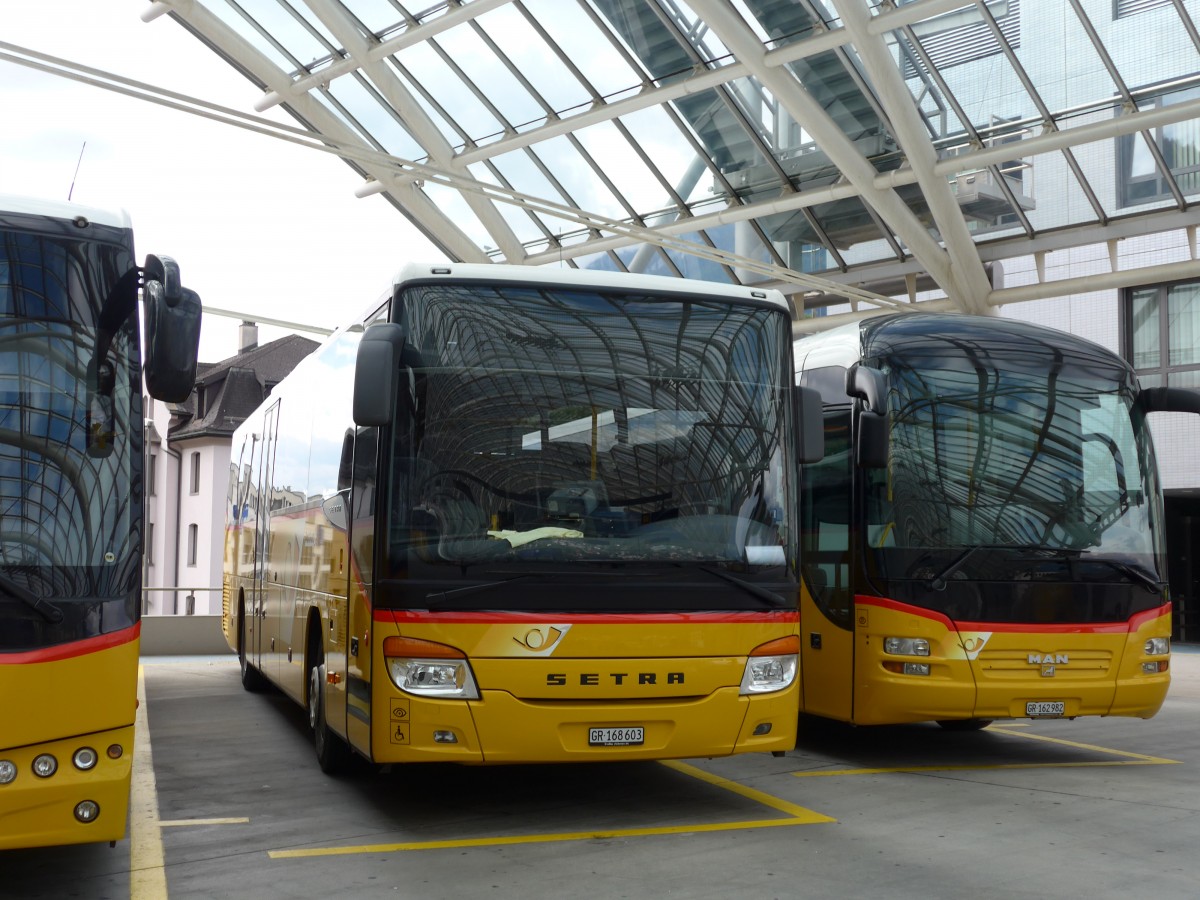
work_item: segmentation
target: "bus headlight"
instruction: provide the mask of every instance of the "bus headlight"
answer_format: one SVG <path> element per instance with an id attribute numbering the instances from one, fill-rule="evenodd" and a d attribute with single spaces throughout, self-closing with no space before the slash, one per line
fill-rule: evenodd
<path id="1" fill-rule="evenodd" d="M 10 760 L 4 759 L 0 759 L 0 785 L 8 784 L 14 781 L 17 775 L 17 766 Z"/>
<path id="2" fill-rule="evenodd" d="M 1169 637 L 1152 637 L 1146 640 L 1144 647 L 1144 653 L 1147 655 L 1167 655 L 1170 651 L 1170 641 Z"/>
<path id="3" fill-rule="evenodd" d="M 383 651 L 390 678 L 401 691 L 420 696 L 454 699 L 479 699 L 479 694 L 470 667 L 463 653 L 455 648 L 429 641 L 394 636 L 384 639 Z"/>
<path id="4" fill-rule="evenodd" d="M 919 638 L 886 637 L 884 641 L 884 651 L 889 654 L 929 657 L 930 653 L 929 644 L 926 639 Z"/>
<path id="5" fill-rule="evenodd" d="M 35 775 L 42 778 L 47 778 L 54 775 L 58 767 L 58 763 L 55 757 L 49 754 L 41 754 L 34 759 L 32 765 L 32 769 Z"/>
<path id="6" fill-rule="evenodd" d="M 82 747 L 75 751 L 72 760 L 75 767 L 81 771 L 86 771 L 92 769 L 96 764 L 98 760 L 98 756 L 95 750 L 89 747 Z"/>
<path id="7" fill-rule="evenodd" d="M 799 638 L 794 635 L 766 643 L 754 649 L 747 660 L 739 691 L 740 695 L 758 694 L 776 692 L 787 688 L 794 682 L 798 668 Z"/>
<path id="8" fill-rule="evenodd" d="M 89 800 L 85 800 L 78 803 L 74 809 L 74 815 L 78 821 L 85 824 L 93 822 L 98 818 L 100 810 L 99 806 L 95 801 Z"/>

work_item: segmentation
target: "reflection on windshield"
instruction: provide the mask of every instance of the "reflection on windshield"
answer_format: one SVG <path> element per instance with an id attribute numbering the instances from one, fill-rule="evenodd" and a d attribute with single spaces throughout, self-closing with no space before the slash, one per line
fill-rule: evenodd
<path id="1" fill-rule="evenodd" d="M 865 537 L 878 560 L 893 577 L 933 577 L 950 565 L 950 577 L 1013 577 L 1011 572 L 999 570 L 995 552 L 961 556 L 963 548 L 977 547 L 1025 553 L 1032 549 L 1062 558 L 1103 557 L 1136 562 L 1142 570 L 1157 571 L 1156 496 L 1147 437 L 1131 416 L 1133 389 L 1120 367 L 1100 359 L 1065 358 L 1050 348 L 992 346 L 989 356 L 934 351 L 884 368 L 890 379 L 891 446 L 888 469 L 871 472 L 867 488 L 869 529 Z"/>
<path id="2" fill-rule="evenodd" d="M 712 563 L 778 568 L 793 560 L 784 445 L 786 352 L 789 339 L 787 317 L 768 307 L 512 288 L 482 297 L 462 287 L 418 289 L 408 296 L 406 332 L 418 339 L 393 447 L 390 558 L 394 570 L 437 564 L 452 578 L 451 564 L 554 561 Z"/>
<path id="3" fill-rule="evenodd" d="M 0 513 L 0 562 L 8 582 L 38 598 L 115 596 L 127 593 L 137 582 L 137 531 L 131 527 L 134 498 L 130 489 L 133 468 L 140 465 L 141 429 L 131 426 L 140 398 L 135 316 L 98 342 L 103 305 L 107 300 L 124 309 L 131 297 L 114 298 L 119 291 L 136 290 L 136 280 L 122 279 L 133 265 L 129 252 L 121 247 L 19 233 L 3 233 L 0 246 Z M 95 359 L 98 344 L 108 344 L 104 360 Z M 89 391 L 89 365 L 94 383 Z"/>

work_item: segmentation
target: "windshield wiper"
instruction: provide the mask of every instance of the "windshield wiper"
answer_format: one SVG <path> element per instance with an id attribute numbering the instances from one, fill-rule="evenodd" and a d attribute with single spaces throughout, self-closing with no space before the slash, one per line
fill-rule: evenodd
<path id="1" fill-rule="evenodd" d="M 1104 564 L 1138 583 L 1151 593 L 1158 594 L 1162 593 L 1165 583 L 1158 580 L 1154 574 L 1134 565 L 1115 559 L 1104 557 L 1085 557 L 1080 561 L 1087 562 L 1096 562 Z"/>
<path id="2" fill-rule="evenodd" d="M 482 593 L 533 577 L 541 578 L 566 577 L 576 577 L 581 573 L 572 571 L 535 571 L 493 571 L 485 573 L 492 575 L 509 575 L 510 577 L 495 581 L 479 583 L 428 594 L 424 599 L 431 604 L 439 604 L 475 594 Z M 588 570 L 586 574 L 589 579 L 600 577 L 627 577 L 625 572 L 596 572 Z"/>
<path id="3" fill-rule="evenodd" d="M 530 574 L 517 574 L 512 577 L 498 581 L 488 582 L 470 585 L 450 590 L 427 594 L 425 600 L 430 604 L 447 602 L 478 593 L 486 592 L 530 577 Z"/>
<path id="4" fill-rule="evenodd" d="M 722 579 L 737 586 L 768 605 L 777 608 L 786 606 L 786 601 L 782 597 L 754 583 L 743 580 L 723 570 L 700 566 L 699 570 Z"/>
<path id="5" fill-rule="evenodd" d="M 960 554 L 943 569 L 927 580 L 927 586 L 934 591 L 943 591 L 946 587 L 948 578 L 961 568 L 965 561 L 977 551 L 981 549 L 986 545 L 972 545 Z"/>
<path id="6" fill-rule="evenodd" d="M 7 576 L 0 573 L 0 589 L 6 594 L 20 601 L 37 612 L 47 621 L 53 624 L 61 623 L 65 617 L 62 610 L 46 599 L 36 595 Z"/>

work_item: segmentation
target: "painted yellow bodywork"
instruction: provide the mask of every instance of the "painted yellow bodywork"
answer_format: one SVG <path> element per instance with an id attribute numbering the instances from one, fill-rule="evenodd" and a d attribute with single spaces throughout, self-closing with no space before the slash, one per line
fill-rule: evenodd
<path id="1" fill-rule="evenodd" d="M 598 616 L 569 626 L 563 639 L 552 646 L 544 642 L 560 618 L 519 614 L 492 622 L 432 621 L 398 624 L 385 612 L 372 614 L 367 590 L 352 569 L 344 533 L 323 525 L 319 507 L 314 505 L 273 519 L 262 584 L 254 582 L 252 526 L 227 529 L 223 589 L 223 629 L 230 648 L 237 650 L 238 628 L 244 628 L 249 658 L 269 680 L 300 704 L 307 702 L 308 641 L 316 628 L 326 666 L 325 709 L 332 730 L 374 763 L 457 762 L 476 764 L 682 758 L 791 750 L 795 745 L 800 693 L 798 683 L 775 694 L 739 696 L 747 656 L 762 643 L 798 634 L 795 614 L 772 621 L 697 621 L 684 614 L 645 621 L 627 615 L 606 623 Z M 391 682 L 383 656 L 384 639 L 402 635 L 454 646 L 468 657 L 482 696 L 476 701 L 432 699 L 404 694 Z M 579 684 L 580 675 L 625 672 L 682 673 L 684 683 L 626 684 L 620 689 Z M 635 747 L 588 747 L 588 727 L 640 725 L 646 729 L 645 744 Z M 554 672 L 568 677 L 572 684 L 548 691 L 545 677 Z M 452 731 L 458 743 L 434 742 L 433 731 Z M 371 558 L 369 540 L 356 549 L 359 558 Z M 254 590 L 260 591 L 260 613 L 255 615 Z M 752 734 L 759 725 L 770 725 L 769 734 Z M 355 534 L 369 533 L 369 522 Z"/>
<path id="2" fill-rule="evenodd" d="M 530 648 L 529 633 L 561 628 L 552 612 L 536 623 L 525 617 L 486 623 L 386 622 L 377 616 L 374 633 L 376 679 L 372 707 L 372 721 L 388 725 L 374 728 L 371 755 L 376 762 L 450 761 L 483 764 L 662 759 L 790 750 L 795 746 L 799 691 L 796 683 L 780 692 L 750 696 L 738 694 L 748 652 L 761 644 L 794 632 L 794 623 L 684 622 L 607 624 L 593 621 L 571 624 L 554 646 Z M 384 639 L 399 634 L 453 646 L 466 653 L 481 694 L 479 700 L 434 700 L 403 693 L 385 676 Z M 600 726 L 645 728 L 645 743 L 639 746 L 593 747 L 588 745 L 588 729 Z M 434 731 L 452 731 L 458 743 L 436 743 Z M 755 728 L 769 723 L 770 733 L 755 736 Z M 678 648 L 678 655 L 664 655 L 665 648 Z"/>
<path id="3" fill-rule="evenodd" d="M 136 638 L 116 646 L 57 660 L 0 665 L 0 695 L 3 699 L 3 714 L 0 718 L 0 758 L 15 762 L 19 773 L 12 783 L 0 786 L 0 849 L 119 840 L 124 836 L 127 822 L 134 739 L 139 642 Z M 32 774 L 31 761 L 42 753 L 53 753 L 59 765 L 56 773 L 47 779 Z M 100 804 L 100 815 L 92 823 L 80 824 L 73 815 L 75 805 L 86 798 Z M 73 752 L 85 746 L 97 751 L 98 763 L 88 772 L 78 771 L 71 763 Z M 115 744 L 123 748 L 119 759 L 110 759 L 106 749 Z"/>
<path id="4" fill-rule="evenodd" d="M 1115 715 L 1148 718 L 1159 712 L 1170 683 L 1169 656 L 1145 656 L 1146 639 L 1171 635 L 1170 613 L 1138 617 L 1128 626 L 1064 628 L 1003 625 L 990 630 L 959 631 L 948 619 L 898 604 L 855 604 L 853 633 L 837 629 L 824 619 L 820 652 L 804 648 L 804 711 L 865 725 L 895 724 L 935 720 L 1025 718 L 1028 701 L 1063 701 L 1065 717 Z M 929 642 L 929 657 L 900 657 L 883 651 L 886 637 L 923 638 Z M 903 674 L 885 669 L 885 662 L 929 663 L 930 675 Z M 1167 662 L 1163 672 L 1142 673 L 1142 663 Z M 807 600 L 804 635 L 818 614 Z"/>

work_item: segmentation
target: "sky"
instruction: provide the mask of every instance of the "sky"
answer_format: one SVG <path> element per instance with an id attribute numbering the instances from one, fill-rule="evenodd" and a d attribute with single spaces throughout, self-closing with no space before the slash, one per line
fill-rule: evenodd
<path id="1" fill-rule="evenodd" d="M 139 261 L 148 253 L 172 256 L 179 264 L 183 282 L 214 308 L 332 329 L 363 310 L 386 290 L 392 276 L 405 262 L 445 260 L 383 197 L 355 198 L 359 176 L 337 157 L 0 60 L 0 192 L 126 209 L 132 218 Z M 1 0 L 0 41 L 250 113 L 260 91 L 167 16 L 145 23 L 140 17 L 150 0 Z M 210 315 L 203 320 L 199 359 L 215 363 L 237 353 L 239 319 Z M 260 345 L 289 331 L 261 324 Z M 281 112 L 276 120 L 296 124 Z"/>

